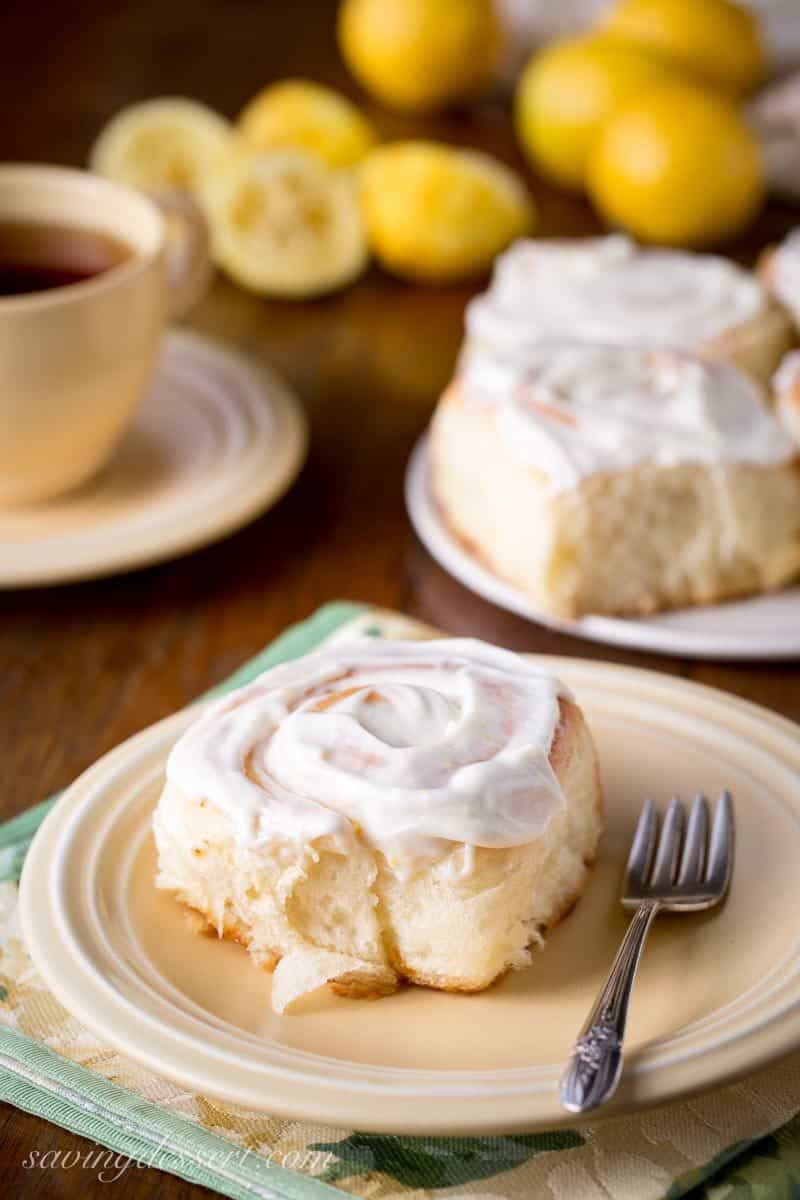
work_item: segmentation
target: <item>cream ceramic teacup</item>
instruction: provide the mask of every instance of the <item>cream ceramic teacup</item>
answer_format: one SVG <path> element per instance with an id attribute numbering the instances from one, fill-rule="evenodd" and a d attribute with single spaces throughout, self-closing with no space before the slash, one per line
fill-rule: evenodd
<path id="1" fill-rule="evenodd" d="M 0 223 L 34 223 L 82 229 L 121 241 L 129 252 L 122 262 L 85 280 L 40 290 L 0 296 L 0 505 L 21 505 L 47 499 L 84 483 L 108 461 L 126 430 L 150 379 L 166 320 L 183 312 L 208 279 L 208 253 L 202 220 L 173 197 L 158 201 L 83 171 L 47 166 L 0 165 Z M 169 234 L 176 225 L 183 236 Z"/>

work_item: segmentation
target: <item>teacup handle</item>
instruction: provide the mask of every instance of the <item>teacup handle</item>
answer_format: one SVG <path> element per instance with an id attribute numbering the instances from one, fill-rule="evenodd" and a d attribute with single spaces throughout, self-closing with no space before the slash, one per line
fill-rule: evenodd
<path id="1" fill-rule="evenodd" d="M 210 284 L 213 270 L 210 254 L 210 231 L 205 217 L 194 199 L 185 192 L 177 190 L 162 190 L 149 195 L 160 210 L 166 225 L 165 263 L 166 271 L 166 306 L 169 319 L 177 319 L 183 316 L 200 300 Z"/>

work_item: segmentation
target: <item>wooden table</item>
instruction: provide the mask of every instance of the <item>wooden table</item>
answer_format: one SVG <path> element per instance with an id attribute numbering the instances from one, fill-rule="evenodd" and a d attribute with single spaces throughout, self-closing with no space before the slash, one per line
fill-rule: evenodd
<path id="1" fill-rule="evenodd" d="M 272 512 L 219 545 L 157 568 L 86 585 L 0 594 L 0 758 L 3 764 L 2 816 L 9 816 L 60 788 L 117 742 L 183 705 L 228 673 L 285 628 L 331 598 L 350 597 L 406 610 L 456 634 L 475 634 L 514 648 L 610 659 L 677 673 L 744 696 L 800 720 L 800 665 L 688 662 L 620 651 L 553 634 L 491 607 L 450 579 L 416 543 L 403 509 L 402 486 L 406 459 L 452 369 L 460 338 L 463 308 L 474 288 L 417 289 L 389 279 L 375 269 L 352 289 L 322 302 L 282 303 L 257 300 L 219 278 L 191 324 L 277 366 L 297 389 L 311 418 L 312 446 L 308 464 L 293 490 Z M 306 75 L 357 94 L 336 53 L 333 32 L 336 0 L 144 0 L 118 4 L 28 0 L 5 13 L 0 84 L 0 159 L 82 163 L 102 122 L 124 103 L 162 93 L 194 95 L 232 115 L 265 82 L 289 75 Z M 88 1148 L 88 1143 L 7 1106 L 0 1106 L 0 1191 L 9 1196 L 104 1197 L 108 1188 L 90 1171 L 28 1171 L 22 1165 L 30 1150 Z M 504 100 L 495 97 L 474 111 L 424 123 L 373 110 L 378 126 L 387 138 L 423 133 L 483 147 L 520 166 Z M 545 233 L 588 233 L 598 227 L 587 205 L 534 183 Z M 149 1168 L 126 1173 L 118 1187 L 128 1197 L 180 1198 L 205 1192 Z M 772 207 L 753 236 L 734 250 L 745 262 L 792 225 L 798 214 Z"/>

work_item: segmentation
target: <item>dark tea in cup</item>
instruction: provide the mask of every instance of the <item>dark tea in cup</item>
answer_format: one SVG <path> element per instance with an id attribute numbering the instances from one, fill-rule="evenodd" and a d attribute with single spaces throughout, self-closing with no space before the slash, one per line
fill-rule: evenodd
<path id="1" fill-rule="evenodd" d="M 5 297 L 39 292 L 85 281 L 119 266 L 133 254 L 132 248 L 122 240 L 103 232 L 71 225 L 60 225 L 47 222 L 0 220 L 0 297 Z"/>

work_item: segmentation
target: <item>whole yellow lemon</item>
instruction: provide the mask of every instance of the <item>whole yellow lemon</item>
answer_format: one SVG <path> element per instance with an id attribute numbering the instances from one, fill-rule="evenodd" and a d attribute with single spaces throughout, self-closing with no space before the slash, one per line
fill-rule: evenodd
<path id="1" fill-rule="evenodd" d="M 372 152 L 361 166 L 361 199 L 368 240 L 377 258 L 390 271 L 406 279 L 435 283 L 464 279 L 486 271 L 497 253 L 532 227 L 534 212 L 532 201 L 523 183 L 511 169 L 485 154 L 425 141 L 408 141 L 381 147 Z"/>
<path id="2" fill-rule="evenodd" d="M 543 174 L 562 186 L 579 189 L 585 185 L 589 152 L 603 122 L 622 104 L 656 84 L 671 78 L 668 69 L 647 52 L 615 39 L 590 35 L 557 41 L 531 59 L 520 79 L 515 98 L 515 126 L 523 149 Z"/>
<path id="3" fill-rule="evenodd" d="M 728 0 L 617 0 L 604 21 L 604 31 L 630 40 L 664 56 L 708 83 L 736 93 L 744 93 L 756 87 L 764 76 L 765 58 L 756 19 L 752 13 Z"/>
<path id="4" fill-rule="evenodd" d="M 717 93 L 709 93 L 689 83 L 666 84 L 628 104 L 609 119 L 599 134 L 589 160 L 589 192 L 600 211 L 611 223 L 621 225 L 642 240 L 691 247 L 716 242 L 738 233 L 754 218 L 763 201 L 765 189 L 761 149 L 732 101 Z"/>
<path id="5" fill-rule="evenodd" d="M 491 80 L 499 51 L 499 31 L 492 0 L 344 0 L 339 13 L 338 30 L 339 45 L 346 62 L 363 87 L 386 105 L 408 112 L 430 111 L 475 94 Z"/>
<path id="6" fill-rule="evenodd" d="M 303 79 L 288 79 L 265 88 L 244 108 L 237 121 L 238 128 L 247 144 L 256 150 L 299 149 L 315 154 L 330 166 L 337 167 L 351 166 L 362 158 L 378 139 L 369 121 L 347 98 L 324 86 Z"/>

